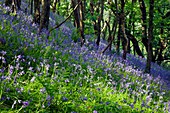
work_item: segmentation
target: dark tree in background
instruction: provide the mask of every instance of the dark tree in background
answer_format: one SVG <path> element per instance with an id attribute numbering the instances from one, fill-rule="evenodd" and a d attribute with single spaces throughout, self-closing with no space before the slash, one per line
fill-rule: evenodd
<path id="1" fill-rule="evenodd" d="M 16 15 L 17 10 L 20 10 L 21 8 L 21 0 L 5 0 L 5 5 L 11 7 L 12 7 L 12 13 L 15 13 Z"/>
<path id="2" fill-rule="evenodd" d="M 75 8 L 77 4 L 78 5 L 79 5 L 74 11 L 74 22 L 75 26 L 78 30 L 81 36 L 81 47 L 83 45 L 85 41 L 84 30 L 84 5 L 82 1 L 80 0 L 72 0 L 72 7 Z"/>
<path id="3" fill-rule="evenodd" d="M 42 0 L 41 5 L 42 3 L 42 8 L 40 22 L 40 26 L 39 31 L 40 33 L 43 28 L 48 29 L 49 22 L 50 8 L 50 0 Z"/>
<path id="4" fill-rule="evenodd" d="M 154 7 L 154 0 L 150 0 L 149 16 L 149 21 L 148 36 L 148 47 L 147 62 L 145 72 L 150 73 L 151 66 L 152 56 L 152 49 L 151 42 L 153 38 L 153 21 Z"/>
<path id="5" fill-rule="evenodd" d="M 100 42 L 101 28 L 101 23 L 103 19 L 104 7 L 104 0 L 99 0 L 98 3 L 97 7 L 98 5 L 96 12 L 98 13 L 97 22 L 97 30 L 96 28 L 97 32 L 97 39 L 96 43 L 98 47 Z"/>
<path id="6" fill-rule="evenodd" d="M 40 0 L 34 0 L 34 20 L 33 20 L 36 24 L 40 24 Z"/>
<path id="7" fill-rule="evenodd" d="M 146 21 L 147 17 L 146 8 L 144 0 L 139 0 L 139 2 L 141 13 L 142 27 L 142 42 L 144 45 L 146 49 L 146 51 L 148 51 L 148 47 L 147 42 L 148 42 L 147 35 L 147 19 Z"/>
<path id="8" fill-rule="evenodd" d="M 125 20 L 126 22 L 125 18 L 124 9 L 125 5 L 125 1 L 123 0 L 121 0 L 121 12 L 120 17 L 121 23 L 120 21 L 121 27 L 121 29 L 123 34 L 122 39 L 123 53 L 123 59 L 126 59 L 127 50 L 128 44 L 128 40 L 125 30 Z"/>

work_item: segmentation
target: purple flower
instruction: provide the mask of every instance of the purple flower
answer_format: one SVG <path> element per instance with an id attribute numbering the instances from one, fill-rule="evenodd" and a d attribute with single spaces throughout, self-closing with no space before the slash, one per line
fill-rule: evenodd
<path id="1" fill-rule="evenodd" d="M 49 107 L 51 104 L 51 102 L 49 100 L 47 104 Z"/>
<path id="2" fill-rule="evenodd" d="M 100 88 L 97 88 L 98 91 L 100 91 Z"/>
<path id="3" fill-rule="evenodd" d="M 93 112 L 94 113 L 98 113 L 95 109 Z"/>
<path id="4" fill-rule="evenodd" d="M 1 51 L 1 52 L 3 56 L 8 52 L 5 51 Z"/>
<path id="5" fill-rule="evenodd" d="M 106 105 L 109 105 L 110 103 L 111 102 L 106 102 Z"/>
<path id="6" fill-rule="evenodd" d="M 41 88 L 40 91 L 41 93 L 45 93 L 46 91 L 46 89 L 45 88 Z"/>
<path id="7" fill-rule="evenodd" d="M 64 97 L 62 97 L 62 101 L 66 102 L 67 100 L 68 102 L 68 98 Z"/>
<path id="8" fill-rule="evenodd" d="M 87 101 L 87 97 L 84 97 L 83 100 L 86 101 Z"/>
<path id="9" fill-rule="evenodd" d="M 14 67 L 11 65 L 9 67 L 9 74 L 11 75 L 13 72 Z"/>
<path id="10" fill-rule="evenodd" d="M 49 94 L 46 99 L 47 100 L 51 100 L 51 96 Z"/>
<path id="11" fill-rule="evenodd" d="M 65 83 L 69 83 L 69 79 L 67 79 L 66 78 Z"/>
<path id="12" fill-rule="evenodd" d="M 29 104 L 29 102 L 27 101 L 23 101 L 22 103 L 24 108 L 28 106 Z"/>

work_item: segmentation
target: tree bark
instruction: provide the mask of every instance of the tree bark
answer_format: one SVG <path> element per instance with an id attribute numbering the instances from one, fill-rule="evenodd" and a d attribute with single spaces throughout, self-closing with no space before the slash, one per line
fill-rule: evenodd
<path id="1" fill-rule="evenodd" d="M 40 24 L 40 1 L 38 0 L 34 0 L 34 22 L 38 24 Z"/>
<path id="2" fill-rule="evenodd" d="M 128 40 L 125 30 L 125 16 L 124 11 L 125 1 L 123 0 L 121 0 L 121 12 L 120 16 L 121 20 L 121 27 L 123 35 L 122 41 L 123 51 L 123 59 L 126 59 L 127 50 L 128 44 Z"/>
<path id="3" fill-rule="evenodd" d="M 29 0 L 30 2 L 30 13 L 32 16 L 33 12 L 33 0 Z"/>
<path id="4" fill-rule="evenodd" d="M 74 20 L 75 18 L 74 23 L 76 28 L 79 29 L 80 28 L 79 17 L 80 19 L 79 11 L 79 7 L 77 7 L 74 11 Z M 74 8 L 78 2 L 76 1 L 78 0 L 72 0 L 72 7 Z"/>
<path id="5" fill-rule="evenodd" d="M 127 36 L 129 39 L 133 44 L 135 51 L 139 56 L 144 57 L 141 50 L 140 49 L 138 42 L 134 36 L 132 34 L 128 33 L 127 32 Z"/>
<path id="6" fill-rule="evenodd" d="M 147 52 L 148 50 L 148 46 L 147 41 L 148 43 L 147 34 L 147 22 L 146 17 L 147 19 L 146 12 L 146 8 L 144 0 L 139 0 L 140 9 L 142 14 L 141 18 L 142 22 L 142 42 L 144 45 L 146 49 Z"/>
<path id="7" fill-rule="evenodd" d="M 75 25 L 78 30 L 79 30 L 81 37 L 81 45 L 82 47 L 85 41 L 84 30 L 84 6 L 81 0 L 76 1 L 78 0 L 72 0 L 73 9 L 75 7 L 76 7 L 77 4 L 81 4 L 79 5 L 78 6 L 74 11 Z"/>
<path id="8" fill-rule="evenodd" d="M 15 13 L 16 15 L 16 9 L 17 11 L 16 6 L 16 0 L 12 0 L 12 13 Z"/>
<path id="9" fill-rule="evenodd" d="M 39 34 L 43 28 L 48 29 L 49 22 L 50 8 L 50 0 L 42 0 L 42 11 L 41 16 L 40 23 Z"/>
<path id="10" fill-rule="evenodd" d="M 19 11 L 21 8 L 21 0 L 16 0 L 16 4 Z"/>
<path id="11" fill-rule="evenodd" d="M 77 1 L 80 2 L 80 6 L 79 4 L 80 10 L 79 9 L 80 13 L 79 11 L 80 15 L 80 19 L 79 17 L 80 21 L 79 19 L 80 24 L 80 28 L 81 40 L 81 45 L 82 47 L 85 41 L 84 30 L 84 18 L 85 20 L 84 15 L 84 5 L 82 1 L 80 0 Z"/>
<path id="12" fill-rule="evenodd" d="M 120 52 L 120 40 L 122 37 L 121 22 L 121 19 L 119 17 L 119 24 L 118 33 L 116 46 L 116 50 L 119 55 Z"/>
<path id="13" fill-rule="evenodd" d="M 153 36 L 153 21 L 154 7 L 154 0 L 150 0 L 149 4 L 150 2 L 149 15 L 149 21 L 148 36 L 148 47 L 147 62 L 145 72 L 150 73 L 152 58 L 152 50 L 151 43 Z"/>

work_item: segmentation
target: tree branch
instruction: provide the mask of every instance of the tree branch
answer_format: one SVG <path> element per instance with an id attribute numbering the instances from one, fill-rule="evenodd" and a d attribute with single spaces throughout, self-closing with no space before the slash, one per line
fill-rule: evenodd
<path id="1" fill-rule="evenodd" d="M 54 29 L 58 28 L 69 19 L 74 11 L 75 11 L 82 1 L 80 1 L 74 8 L 73 10 L 67 18 L 62 22 L 58 25 L 55 26 L 49 30 L 47 34 L 47 38 L 48 38 L 50 34 Z"/>

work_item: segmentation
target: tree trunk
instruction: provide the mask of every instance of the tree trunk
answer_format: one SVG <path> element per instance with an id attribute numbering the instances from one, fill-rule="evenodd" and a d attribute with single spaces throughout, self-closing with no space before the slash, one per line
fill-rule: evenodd
<path id="1" fill-rule="evenodd" d="M 40 24 L 40 1 L 38 0 L 34 0 L 34 22 L 38 24 Z"/>
<path id="2" fill-rule="evenodd" d="M 75 18 L 74 22 L 75 26 L 77 29 L 80 28 L 79 17 L 80 19 L 79 10 L 78 12 L 79 8 L 79 7 L 75 10 L 74 11 L 74 20 Z M 73 8 L 75 7 L 78 2 L 76 1 L 78 0 L 72 0 L 72 4 Z"/>
<path id="3" fill-rule="evenodd" d="M 144 45 L 146 49 L 147 52 L 148 50 L 148 46 L 147 41 L 148 43 L 147 34 L 147 22 L 146 17 L 147 19 L 146 12 L 146 7 L 144 1 L 145 0 L 139 0 L 140 9 L 142 14 L 141 18 L 142 22 L 142 42 Z"/>
<path id="4" fill-rule="evenodd" d="M 124 30 L 127 32 L 125 33 L 131 33 L 132 27 L 132 20 L 134 16 L 134 11 L 133 10 L 134 4 L 136 1 L 137 0 L 132 0 L 132 5 L 130 14 L 129 19 L 128 25 L 127 26 L 128 30 Z M 130 53 L 131 51 L 130 40 L 128 40 L 128 48 L 127 52 Z M 125 23 L 125 25 L 126 25 L 126 24 Z"/>
<path id="5" fill-rule="evenodd" d="M 33 0 L 30 0 L 30 6 L 31 4 L 30 9 L 31 9 L 30 12 L 31 16 L 33 13 Z"/>
<path id="6" fill-rule="evenodd" d="M 100 25 L 101 19 L 100 9 L 101 5 L 101 0 L 98 1 L 97 10 L 96 11 L 98 15 L 97 20 L 97 25 L 96 23 L 97 29 L 96 33 L 97 31 L 97 38 L 96 45 L 99 46 L 100 40 L 100 35 L 101 29 L 100 31 L 101 27 L 101 23 Z"/>
<path id="7" fill-rule="evenodd" d="M 16 9 L 17 11 L 16 6 L 16 0 L 12 0 L 12 13 L 15 13 L 16 15 Z"/>
<path id="8" fill-rule="evenodd" d="M 124 0 L 121 0 L 121 12 L 120 16 L 121 20 L 121 27 L 123 34 L 122 40 L 123 52 L 123 59 L 126 59 L 127 50 L 128 44 L 128 40 L 127 36 L 125 32 L 125 19 L 124 8 L 125 4 Z"/>
<path id="9" fill-rule="evenodd" d="M 81 45 L 82 47 L 85 41 L 84 30 L 84 8 L 83 4 L 81 0 L 75 1 L 77 0 L 72 0 L 73 9 L 79 2 L 81 4 L 75 9 L 77 10 L 74 10 L 75 25 L 78 30 L 79 30 L 81 37 Z"/>
<path id="10" fill-rule="evenodd" d="M 149 21 L 148 36 L 148 47 L 147 62 L 145 72 L 150 73 L 151 66 L 152 56 L 152 50 L 151 43 L 153 36 L 153 21 L 154 7 L 154 0 L 150 0 L 149 4 L 150 2 L 149 15 Z"/>
<path id="11" fill-rule="evenodd" d="M 138 46 L 138 41 L 136 39 L 132 34 L 128 33 L 127 32 L 127 37 L 128 37 L 130 41 L 132 41 L 134 49 L 135 49 L 135 51 L 139 56 L 144 57 L 141 50 L 140 49 L 139 44 Z"/>
<path id="12" fill-rule="evenodd" d="M 97 21 L 98 19 L 97 24 L 97 40 L 96 43 L 98 47 L 100 42 L 101 28 L 101 21 L 103 17 L 104 7 L 104 0 L 99 0 L 98 5 L 97 12 L 99 15 Z"/>
<path id="13" fill-rule="evenodd" d="M 79 7 L 80 11 L 79 9 L 80 19 L 79 17 L 80 21 L 79 19 L 80 24 L 80 28 L 81 40 L 81 45 L 82 47 L 85 41 L 84 30 L 84 5 L 81 0 L 78 0 L 78 2 L 81 2 L 79 6 L 80 8 Z"/>
<path id="14" fill-rule="evenodd" d="M 120 40 L 122 37 L 121 22 L 121 19 L 119 17 L 119 26 L 117 39 L 116 50 L 119 55 L 120 52 Z"/>
<path id="15" fill-rule="evenodd" d="M 42 12 L 41 14 L 40 25 L 39 31 L 40 33 L 43 28 L 48 29 L 49 22 L 50 8 L 50 0 L 42 0 Z"/>
<path id="16" fill-rule="evenodd" d="M 21 0 L 16 0 L 16 4 L 19 11 L 21 8 Z"/>

